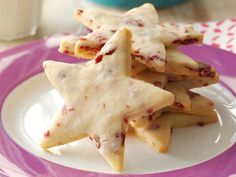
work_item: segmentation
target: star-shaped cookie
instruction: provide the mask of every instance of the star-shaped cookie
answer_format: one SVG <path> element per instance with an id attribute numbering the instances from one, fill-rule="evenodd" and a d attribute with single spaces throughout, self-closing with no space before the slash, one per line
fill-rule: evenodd
<path id="1" fill-rule="evenodd" d="M 80 38 L 75 44 L 75 49 L 74 54 L 79 57 L 86 58 L 93 58 L 96 53 L 101 49 L 104 44 L 114 33 L 118 29 L 123 26 L 128 27 L 132 32 L 132 56 L 138 61 L 152 68 L 157 71 L 161 72 L 165 72 L 165 66 L 166 56 L 165 47 L 175 47 L 182 44 L 187 44 L 201 42 L 202 40 L 202 34 L 198 33 L 193 30 L 191 25 L 163 24 L 159 23 L 159 19 L 155 7 L 151 4 L 147 3 L 139 7 L 132 9 L 128 11 L 122 15 L 118 15 L 110 14 L 105 12 L 101 12 L 94 10 L 90 10 L 78 9 L 76 15 L 79 22 L 80 22 L 92 30 L 94 31 L 86 36 Z M 63 52 L 62 50 L 59 51 Z"/>
<path id="2" fill-rule="evenodd" d="M 174 100 L 174 96 L 169 92 L 139 80 L 136 80 L 130 77 L 131 47 L 131 34 L 128 29 L 123 28 L 114 34 L 97 55 L 94 60 L 87 65 L 60 63 L 62 62 L 48 61 L 44 61 L 44 69 L 49 80 L 63 98 L 65 102 L 63 107 L 56 115 L 49 128 L 45 133 L 41 143 L 41 147 L 48 148 L 68 143 L 84 137 L 89 136 L 96 146 L 101 154 L 115 170 L 121 171 L 123 167 L 124 146 L 128 123 L 129 120 L 138 116 L 149 114 L 150 110 L 154 112 L 164 107 L 172 104 Z"/>

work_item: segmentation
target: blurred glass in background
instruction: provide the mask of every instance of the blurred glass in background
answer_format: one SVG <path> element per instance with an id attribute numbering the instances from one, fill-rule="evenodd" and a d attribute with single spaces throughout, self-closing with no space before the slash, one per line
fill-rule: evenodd
<path id="1" fill-rule="evenodd" d="M 28 36 L 33 35 L 36 33 L 40 18 L 42 3 L 43 0 L 0 0 L 0 40 L 8 40 L 6 41 L 22 38 Z"/>

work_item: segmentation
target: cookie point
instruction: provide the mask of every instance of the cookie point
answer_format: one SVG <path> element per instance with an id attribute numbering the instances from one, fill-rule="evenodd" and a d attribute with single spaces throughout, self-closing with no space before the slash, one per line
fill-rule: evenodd
<path id="1" fill-rule="evenodd" d="M 44 61 L 42 65 L 43 65 L 43 69 L 46 70 L 47 66 L 50 61 Z"/>

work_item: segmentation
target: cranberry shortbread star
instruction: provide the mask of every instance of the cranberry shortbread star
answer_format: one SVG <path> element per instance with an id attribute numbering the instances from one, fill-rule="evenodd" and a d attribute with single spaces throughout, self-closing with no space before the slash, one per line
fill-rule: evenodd
<path id="1" fill-rule="evenodd" d="M 201 42 L 202 40 L 202 34 L 194 31 L 191 25 L 164 24 L 159 23 L 159 19 L 155 7 L 151 4 L 145 4 L 141 6 L 128 11 L 122 15 L 118 15 L 110 14 L 104 12 L 100 12 L 95 10 L 86 10 L 78 9 L 76 15 L 79 22 L 80 22 L 92 30 L 94 31 L 86 36 L 80 38 L 75 44 L 75 49 L 74 54 L 79 57 L 86 58 L 92 58 L 101 48 L 105 43 L 114 33 L 118 29 L 123 26 L 127 27 L 131 30 L 133 35 L 132 40 L 132 56 L 138 61 L 160 72 L 165 72 L 165 66 L 166 56 L 165 47 L 175 47 L 182 44 L 186 45 L 187 44 Z"/>
<path id="2" fill-rule="evenodd" d="M 131 34 L 128 29 L 124 28 L 115 33 L 113 37 L 109 40 L 97 55 L 95 59 L 89 65 L 69 64 L 52 61 L 44 61 L 44 68 L 48 78 L 52 84 L 63 98 L 65 102 L 63 107 L 56 115 L 49 128 L 45 133 L 41 143 L 41 147 L 48 148 L 68 143 L 84 137 L 89 136 L 96 146 L 101 154 L 115 170 L 121 171 L 123 168 L 124 144 L 129 120 L 139 116 L 148 114 L 150 110 L 155 111 L 172 104 L 174 101 L 174 96 L 169 92 L 139 80 L 136 80 L 130 77 L 131 47 Z"/>

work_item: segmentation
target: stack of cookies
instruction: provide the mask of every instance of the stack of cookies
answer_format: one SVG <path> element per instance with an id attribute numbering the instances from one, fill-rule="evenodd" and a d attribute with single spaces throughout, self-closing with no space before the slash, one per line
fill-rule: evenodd
<path id="1" fill-rule="evenodd" d="M 92 32 L 85 36 L 68 36 L 61 41 L 59 51 L 79 58 L 92 59 L 84 65 L 78 64 L 68 64 L 50 61 L 44 63 L 45 71 L 50 81 L 55 87 L 65 100 L 65 104 L 53 120 L 51 126 L 45 133 L 41 145 L 44 149 L 63 144 L 89 136 L 103 156 L 115 170 L 121 171 L 123 167 L 123 157 L 126 132 L 132 132 L 143 141 L 150 145 L 158 152 L 167 152 L 173 128 L 180 128 L 190 126 L 203 126 L 207 124 L 217 122 L 217 115 L 212 101 L 198 94 L 191 91 L 191 89 L 206 86 L 218 82 L 219 77 L 215 69 L 208 65 L 194 60 L 177 50 L 180 45 L 197 44 L 202 43 L 203 35 L 193 30 L 192 25 L 184 24 L 161 23 L 154 6 L 150 4 L 145 4 L 139 7 L 130 10 L 121 15 L 116 15 L 94 10 L 77 9 L 76 16 L 79 22 L 89 28 Z"/>

